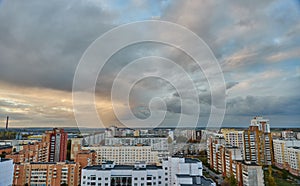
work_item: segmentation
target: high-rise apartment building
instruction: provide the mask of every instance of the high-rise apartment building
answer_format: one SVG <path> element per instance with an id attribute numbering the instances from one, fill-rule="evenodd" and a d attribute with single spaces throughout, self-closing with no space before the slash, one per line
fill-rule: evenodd
<path id="1" fill-rule="evenodd" d="M 222 172 L 222 160 L 224 160 L 224 153 L 223 149 L 226 142 L 223 136 L 224 135 L 219 135 L 215 136 L 212 136 L 208 137 L 207 144 L 207 160 L 210 167 L 211 168 L 219 172 Z"/>
<path id="2" fill-rule="evenodd" d="M 6 157 L 9 158 L 13 159 L 14 164 L 15 163 L 32 162 L 47 162 L 48 160 L 49 145 L 45 142 L 33 142 L 35 143 L 30 143 L 22 146 L 22 150 L 21 150 L 18 152 L 7 155 Z"/>
<path id="3" fill-rule="evenodd" d="M 300 147 L 288 147 L 287 150 L 288 167 L 288 171 L 292 174 L 296 176 L 300 176 Z"/>
<path id="4" fill-rule="evenodd" d="M 249 129 L 244 131 L 244 157 L 245 161 L 256 163 L 260 165 L 271 165 L 274 161 L 272 138 L 270 130 L 269 120 L 265 119 L 261 117 L 255 117 L 255 118 L 251 120 L 251 125 L 250 123 Z"/>
<path id="5" fill-rule="evenodd" d="M 274 139 L 273 141 L 274 157 L 275 165 L 279 168 L 283 169 L 287 169 L 287 171 L 289 167 L 289 163 L 288 158 L 289 158 L 288 149 L 290 147 L 300 147 L 300 140 L 294 140 L 296 139 L 291 140 L 287 139 Z"/>
<path id="6" fill-rule="evenodd" d="M 59 129 L 55 128 L 51 131 L 46 131 L 44 136 L 43 137 L 42 142 L 45 142 L 49 144 L 48 162 L 62 162 L 66 160 L 67 152 L 67 146 L 68 136 L 66 132 L 64 132 L 64 129 Z"/>
<path id="7" fill-rule="evenodd" d="M 23 163 L 15 164 L 14 169 L 13 185 L 19 186 L 28 184 L 29 185 L 39 185 L 52 186 L 57 185 L 59 186 L 63 184 L 70 186 L 78 186 L 80 182 L 80 171 L 78 163 L 55 162 L 49 163 L 35 163 Z"/>
<path id="8" fill-rule="evenodd" d="M 222 129 L 221 131 L 224 136 L 226 143 L 232 145 L 230 146 L 238 147 L 242 149 L 244 148 L 244 131 L 241 131 L 233 129 Z"/>
<path id="9" fill-rule="evenodd" d="M 226 147 L 224 148 L 225 156 L 225 163 L 223 160 L 222 165 L 223 169 L 222 172 L 223 176 L 231 177 L 229 176 L 233 175 L 238 181 L 238 175 L 236 171 L 236 167 L 233 166 L 237 165 L 232 162 L 237 161 L 242 161 L 243 159 L 242 152 L 241 154 L 241 149 L 238 147 Z"/>
<path id="10" fill-rule="evenodd" d="M 72 138 L 71 141 L 71 148 L 70 155 L 70 159 L 73 160 L 75 159 L 77 153 L 81 151 L 81 149 L 83 142 L 83 138 Z"/>

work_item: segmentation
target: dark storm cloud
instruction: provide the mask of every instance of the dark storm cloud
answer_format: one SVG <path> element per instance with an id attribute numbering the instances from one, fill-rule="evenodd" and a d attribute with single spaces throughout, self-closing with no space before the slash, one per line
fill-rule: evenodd
<path id="1" fill-rule="evenodd" d="M 1 63 L 0 74 L 0 80 L 27 86 L 43 87 L 66 90 L 71 90 L 73 75 L 76 67 L 82 54 L 92 41 L 105 31 L 112 27 L 110 22 L 114 16 L 104 9 L 100 9 L 87 2 L 75 3 L 68 1 L 53 1 L 47 3 L 44 1 L 28 1 L 25 3 L 21 1 L 4 1 L 0 8 L 0 59 Z"/>
<path id="2" fill-rule="evenodd" d="M 6 83 L 19 86 L 18 92 L 22 93 L 22 89 L 26 87 L 36 87 L 43 89 L 63 90 L 69 94 L 72 88 L 73 75 L 80 58 L 87 47 L 102 34 L 120 24 L 135 21 L 140 21 L 154 17 L 157 19 L 170 21 L 183 25 L 190 29 L 203 39 L 213 51 L 221 66 L 226 80 L 227 114 L 225 124 L 238 123 L 234 118 L 252 115 L 288 115 L 295 121 L 299 114 L 299 90 L 300 28 L 299 24 L 300 16 L 299 1 L 282 1 L 278 0 L 230 1 L 223 0 L 217 1 L 157 1 L 152 4 L 145 1 L 125 3 L 97 0 L 88 1 L 82 0 L 74 2 L 67 0 L 39 1 L 22 1 L 8 0 L 0 2 L 0 80 Z M 168 82 L 158 79 L 145 79 L 136 84 L 132 90 L 130 99 L 134 114 L 140 118 L 147 118 L 149 114 L 148 103 L 154 97 L 159 97 L 166 102 L 168 116 L 173 116 L 181 113 L 183 106 L 187 116 L 195 113 L 188 109 L 190 104 L 200 104 L 201 108 L 200 115 L 209 113 L 211 106 L 211 90 L 205 76 L 192 59 L 183 52 L 173 47 L 155 43 L 143 43 L 127 47 L 112 56 L 98 78 L 96 92 L 98 101 L 110 100 L 111 86 L 118 72 L 129 63 L 138 58 L 153 55 L 164 57 L 180 64 L 192 79 L 198 92 L 199 103 L 192 103 L 187 99 L 180 99 L 178 89 L 188 95 L 193 91 L 187 89 L 185 84 L 181 82 L 182 74 L 175 74 L 175 70 L 161 66 L 154 67 L 150 64 L 146 66 L 149 71 L 155 71 L 159 75 L 168 73 L 172 81 L 179 82 L 179 87 L 174 87 Z M 26 102 L 18 101 L 12 102 L 13 98 L 9 94 L 0 90 L 0 94 L 4 99 L 0 99 L 1 113 L 4 115 L 30 108 L 27 114 L 42 116 L 34 118 L 36 121 L 49 123 L 48 118 L 54 119 L 58 114 L 62 123 L 68 122 L 62 118 L 71 118 L 68 108 L 56 108 L 50 99 L 45 106 L 36 103 L 29 105 L 39 96 L 33 95 Z M 126 86 L 134 78 L 135 72 L 143 70 L 136 68 L 123 79 L 122 86 Z M 67 95 L 58 95 L 52 100 L 59 101 Z M 105 103 L 105 114 L 112 112 L 108 107 L 109 103 Z M 14 113 L 15 117 L 21 120 L 24 113 Z M 162 110 L 160 106 L 155 110 Z M 164 33 L 170 36 L 173 33 Z"/>
<path id="3" fill-rule="evenodd" d="M 244 98 L 240 97 L 229 99 L 227 102 L 227 114 L 236 115 L 245 115 L 249 116 L 262 115 L 299 115 L 300 113 L 300 98 L 299 96 L 295 97 L 287 97 L 267 96 L 247 96 Z"/>

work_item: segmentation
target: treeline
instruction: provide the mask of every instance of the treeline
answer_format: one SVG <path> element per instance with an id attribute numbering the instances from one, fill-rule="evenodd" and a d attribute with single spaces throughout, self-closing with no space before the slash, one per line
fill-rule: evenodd
<path id="1" fill-rule="evenodd" d="M 17 133 L 15 132 L 7 131 L 4 131 L 0 132 L 0 140 L 8 140 L 15 139 Z"/>

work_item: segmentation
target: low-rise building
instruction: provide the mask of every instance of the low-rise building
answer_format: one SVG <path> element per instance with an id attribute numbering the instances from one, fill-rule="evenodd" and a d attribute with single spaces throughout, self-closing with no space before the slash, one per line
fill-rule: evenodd
<path id="1" fill-rule="evenodd" d="M 170 157 L 162 161 L 162 166 L 151 165 L 147 165 L 143 162 L 139 162 L 133 165 L 116 165 L 112 162 L 106 162 L 101 165 L 93 166 L 88 166 L 82 170 L 82 174 L 81 183 L 82 186 L 91 185 L 115 186 L 118 185 L 147 186 L 145 185 L 170 186 L 199 185 L 205 184 L 203 185 L 214 186 L 215 184 L 213 181 L 202 176 L 202 163 L 198 160 L 175 157 Z"/>

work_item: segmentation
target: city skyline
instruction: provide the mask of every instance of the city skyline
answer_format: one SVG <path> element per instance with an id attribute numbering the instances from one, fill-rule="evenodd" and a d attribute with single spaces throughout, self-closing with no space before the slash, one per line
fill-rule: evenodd
<path id="1" fill-rule="evenodd" d="M 269 119 L 272 127 L 300 127 L 300 98 L 299 94 L 300 86 L 300 34 L 300 2 L 296 0 L 283 2 L 279 0 L 242 2 L 236 1 L 172 1 L 168 0 L 151 2 L 133 0 L 129 2 L 96 0 L 72 2 L 66 0 L 60 1 L 11 1 L 1 0 L 0 6 L 0 126 L 5 127 L 6 116 L 10 116 L 10 127 L 77 127 L 73 114 L 72 99 L 72 88 L 74 73 L 82 55 L 92 42 L 107 31 L 120 25 L 137 21 L 154 20 L 169 21 L 183 26 L 191 30 L 206 42 L 216 57 L 223 72 L 226 84 L 226 112 L 222 127 L 247 127 L 253 116 L 261 115 Z M 193 69 L 193 60 L 182 52 L 172 47 L 155 43 L 141 43 L 123 48 L 109 59 L 104 71 L 98 79 L 102 78 L 102 82 L 98 82 L 95 93 L 97 109 L 106 126 L 118 124 L 113 113 L 110 97 L 111 86 L 117 72 L 132 61 L 145 56 L 161 56 L 175 61 L 189 72 L 196 85 L 199 96 L 199 103 L 201 110 L 199 127 L 204 127 L 208 117 L 210 108 L 210 88 L 203 74 L 200 69 Z M 173 128 L 180 114 L 189 115 L 189 113 L 181 113 L 181 108 L 190 104 L 189 102 L 180 102 L 174 88 L 164 81 L 155 79 L 145 79 L 135 85 L 131 93 L 132 112 L 138 117 L 144 119 L 150 116 L 148 107 L 149 101 L 154 97 L 160 97 L 167 104 L 167 113 L 164 124 Z M 181 77 L 175 75 L 173 70 L 162 66 L 155 68 L 157 74 L 170 73 L 174 81 L 180 81 Z M 124 81 L 132 79 L 132 74 L 128 74 Z M 86 116 L 87 127 L 94 128 L 98 126 L 89 126 L 89 120 Z M 182 83 L 180 87 L 183 91 L 187 87 Z M 123 106 L 123 102 L 117 102 L 119 107 Z M 124 113 L 125 119 L 128 113 Z M 166 33 L 170 35 L 175 33 Z"/>

